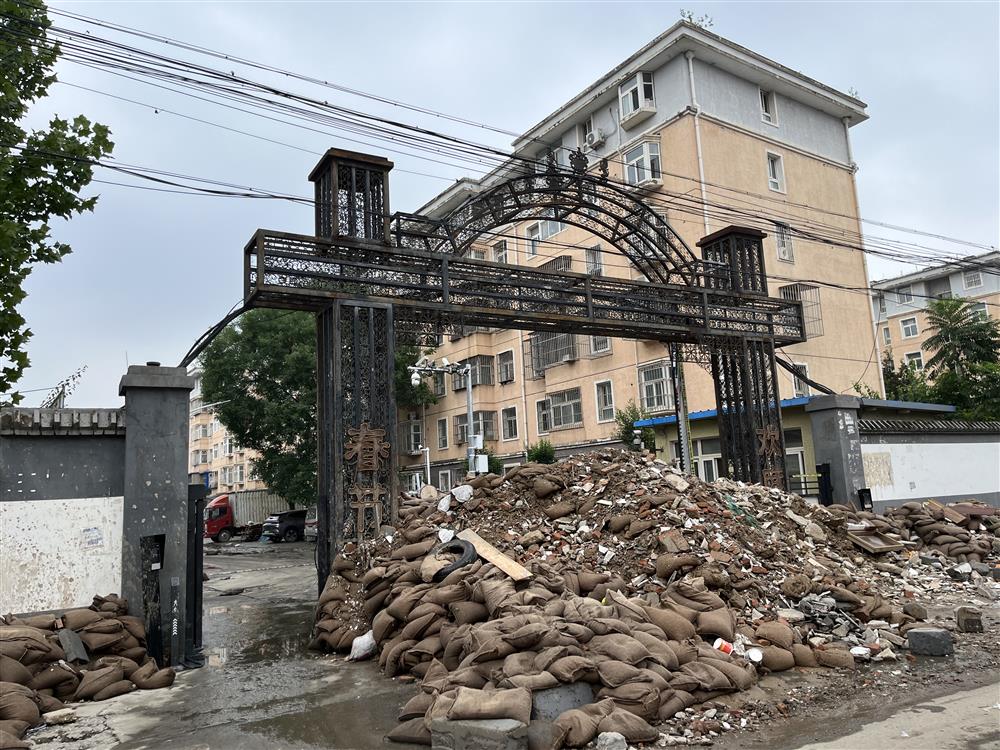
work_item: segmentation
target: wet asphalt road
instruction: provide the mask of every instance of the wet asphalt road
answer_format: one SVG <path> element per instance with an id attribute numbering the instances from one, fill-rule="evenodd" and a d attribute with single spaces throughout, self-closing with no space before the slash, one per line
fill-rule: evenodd
<path id="1" fill-rule="evenodd" d="M 206 555 L 205 569 L 211 579 L 204 584 L 204 643 L 207 662 L 204 668 L 180 673 L 172 689 L 137 692 L 98 704 L 79 704 L 80 722 L 65 727 L 44 729 L 32 738 L 43 750 L 69 750 L 170 748 L 197 750 L 252 750 L 340 748 L 361 750 L 408 747 L 383 740 L 384 734 L 395 726 L 399 710 L 417 688 L 381 677 L 374 662 L 351 664 L 338 657 L 313 653 L 306 650 L 315 602 L 316 584 L 312 543 L 208 545 L 224 553 Z"/>

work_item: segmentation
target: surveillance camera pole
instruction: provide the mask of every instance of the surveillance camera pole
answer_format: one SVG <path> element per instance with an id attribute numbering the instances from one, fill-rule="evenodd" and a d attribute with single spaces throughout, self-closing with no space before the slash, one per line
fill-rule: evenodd
<path id="1" fill-rule="evenodd" d="M 476 451 L 473 430 L 474 416 L 471 372 L 472 368 L 471 364 L 449 363 L 441 367 L 432 360 L 422 364 L 413 365 L 406 367 L 411 374 L 411 382 L 415 387 L 420 384 L 421 375 L 439 372 L 449 374 L 459 374 L 463 377 L 466 393 L 467 421 L 466 441 L 467 447 L 467 469 L 470 474 L 474 474 L 476 470 Z M 429 473 L 429 451 L 428 453 L 428 475 Z"/>
<path id="2" fill-rule="evenodd" d="M 467 410 L 467 470 L 469 474 L 474 474 L 476 470 L 475 461 L 476 449 L 472 440 L 474 419 L 472 385 L 471 378 L 471 364 L 467 363 L 464 366 L 464 373 L 466 390 Z"/>

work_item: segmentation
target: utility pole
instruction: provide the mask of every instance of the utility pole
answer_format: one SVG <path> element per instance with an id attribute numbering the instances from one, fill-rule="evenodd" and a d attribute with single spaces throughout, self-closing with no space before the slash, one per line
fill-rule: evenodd
<path id="1" fill-rule="evenodd" d="M 480 435 L 473 433 L 474 416 L 471 372 L 472 368 L 471 363 L 451 363 L 445 358 L 441 359 L 443 364 L 439 365 L 433 360 L 427 360 L 423 356 L 416 364 L 407 367 L 411 374 L 411 384 L 415 387 L 421 385 L 423 374 L 442 373 L 462 376 L 466 391 L 467 425 L 466 437 L 467 471 L 472 474 L 476 474 L 476 447 L 482 447 L 482 439 Z M 427 469 L 429 481 L 429 448 L 427 458 Z"/>

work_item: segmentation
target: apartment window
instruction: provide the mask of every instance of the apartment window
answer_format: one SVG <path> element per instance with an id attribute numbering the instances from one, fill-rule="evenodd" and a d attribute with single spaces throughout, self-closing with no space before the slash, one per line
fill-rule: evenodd
<path id="1" fill-rule="evenodd" d="M 228 456 L 241 449 L 240 448 L 237 442 L 230 436 L 226 436 L 223 440 L 222 445 L 222 452 Z"/>
<path id="2" fill-rule="evenodd" d="M 473 434 L 482 435 L 484 440 L 496 440 L 496 412 L 476 411 L 473 415 Z M 458 444 L 464 444 L 468 442 L 468 419 L 467 414 L 455 415 L 455 428 L 456 440 Z"/>
<path id="3" fill-rule="evenodd" d="M 775 237 L 777 248 L 777 256 L 778 260 L 789 262 L 794 262 L 794 258 L 790 228 L 787 224 L 775 222 Z"/>
<path id="4" fill-rule="evenodd" d="M 915 317 L 900 320 L 901 329 L 903 338 L 911 338 L 917 336 L 919 332 L 917 322 Z"/>
<path id="5" fill-rule="evenodd" d="M 661 176 L 659 144 L 651 142 L 643 142 L 625 152 L 625 172 L 626 182 L 631 185 L 640 185 L 651 179 L 657 179 Z"/>
<path id="6" fill-rule="evenodd" d="M 597 418 L 598 422 L 606 422 L 613 421 L 615 417 L 612 383 L 611 381 L 603 381 L 595 384 Z"/>
<path id="7" fill-rule="evenodd" d="M 542 377 L 546 368 L 563 363 L 573 362 L 578 359 L 576 336 L 572 334 L 540 332 L 530 334 L 529 339 L 532 371 L 535 377 Z"/>
<path id="8" fill-rule="evenodd" d="M 422 480 L 422 474 L 419 472 L 409 472 L 404 475 L 404 491 L 411 493 L 418 493 L 420 490 L 423 483 Z"/>
<path id="9" fill-rule="evenodd" d="M 802 377 L 808 377 L 808 365 L 799 363 L 793 364 L 796 373 L 793 377 L 793 385 L 794 395 L 796 398 L 807 397 L 810 395 L 810 389 L 808 384 Z"/>
<path id="10" fill-rule="evenodd" d="M 588 146 L 589 137 L 593 132 L 594 130 L 592 117 L 589 117 L 579 125 L 579 146 L 584 149 Z"/>
<path id="11" fill-rule="evenodd" d="M 889 327 L 882 328 L 882 332 L 884 343 L 887 346 L 891 344 L 891 333 Z"/>
<path id="12" fill-rule="evenodd" d="M 661 411 L 673 408 L 673 396 L 668 362 L 662 361 L 640 367 L 638 371 L 641 406 L 648 411 Z"/>
<path id="13" fill-rule="evenodd" d="M 423 425 L 422 421 L 416 420 L 405 422 L 401 425 L 401 438 L 404 452 L 411 453 L 418 452 L 423 443 Z"/>
<path id="14" fill-rule="evenodd" d="M 603 276 L 603 254 L 600 245 L 585 249 L 586 267 L 586 273 L 592 276 Z"/>
<path id="15" fill-rule="evenodd" d="M 222 455 L 221 451 L 222 445 L 221 443 L 217 443 L 212 446 L 212 455 L 213 459 L 218 459 Z"/>
<path id="16" fill-rule="evenodd" d="M 905 353 L 905 363 L 917 370 L 924 370 L 924 364 L 921 352 Z"/>
<path id="17" fill-rule="evenodd" d="M 982 275 L 980 270 L 966 270 L 963 275 L 963 283 L 965 289 L 974 289 L 983 286 Z"/>
<path id="18" fill-rule="evenodd" d="M 468 252 L 468 257 L 472 259 L 481 260 L 486 260 L 486 253 L 485 249 L 477 247 L 471 247 Z"/>
<path id="19" fill-rule="evenodd" d="M 897 304 L 903 304 L 912 302 L 912 293 L 911 286 L 907 285 L 907 286 L 900 287 L 896 290 Z"/>
<path id="20" fill-rule="evenodd" d="M 768 181 L 768 185 L 771 190 L 781 192 L 785 192 L 785 181 L 783 167 L 782 156 L 768 152 L 766 156 L 767 161 Z"/>
<path id="21" fill-rule="evenodd" d="M 623 121 L 633 114 L 641 109 L 653 109 L 655 105 L 653 78 L 652 72 L 639 72 L 627 82 L 619 86 L 619 94 L 620 116 Z"/>
<path id="22" fill-rule="evenodd" d="M 553 429 L 564 428 L 579 425 L 583 423 L 581 392 L 581 388 L 575 388 L 555 393 L 548 396 L 550 418 Z"/>
<path id="23" fill-rule="evenodd" d="M 978 303 L 973 303 L 968 305 L 968 309 L 973 316 L 981 319 L 985 319 L 989 318 L 985 302 L 980 302 Z"/>
<path id="24" fill-rule="evenodd" d="M 237 464 L 232 467 L 234 480 L 232 480 L 236 483 L 243 483 L 245 480 L 245 468 L 244 464 Z"/>
<path id="25" fill-rule="evenodd" d="M 514 382 L 515 378 L 515 371 L 513 351 L 507 351 L 497 354 L 498 382 L 502 384 Z"/>
<path id="26" fill-rule="evenodd" d="M 445 373 L 441 372 L 434 372 L 432 378 L 432 391 L 435 397 L 444 397 L 446 392 Z"/>
<path id="27" fill-rule="evenodd" d="M 777 124 L 774 92 L 759 89 L 761 113 L 761 118 L 764 122 L 775 125 Z"/>
<path id="28" fill-rule="evenodd" d="M 452 474 L 451 470 L 443 470 L 438 472 L 438 484 L 437 489 L 444 492 L 449 491 L 452 487 Z"/>
<path id="29" fill-rule="evenodd" d="M 501 410 L 501 422 L 502 436 L 503 440 L 510 440 L 518 438 L 518 424 L 516 407 L 508 407 Z"/>
<path id="30" fill-rule="evenodd" d="M 491 355 L 478 355 L 473 357 L 461 360 L 460 365 L 471 364 L 471 382 L 473 386 L 482 385 L 494 385 L 493 368 L 494 357 Z M 465 374 L 462 372 L 457 372 L 453 374 L 452 387 L 454 391 L 463 390 L 465 387 Z"/>
<path id="31" fill-rule="evenodd" d="M 597 355 L 606 354 L 611 352 L 611 341 L 609 337 L 603 336 L 590 336 L 590 351 L 591 355 Z"/>
<path id="32" fill-rule="evenodd" d="M 877 300 L 878 310 L 880 314 L 884 315 L 886 312 L 886 302 L 884 294 L 877 294 Z"/>
<path id="33" fill-rule="evenodd" d="M 819 287 L 812 285 L 798 283 L 779 287 L 779 294 L 783 299 L 801 302 L 803 310 L 803 320 L 805 332 L 807 339 L 823 335 L 824 331 Z"/>
<path id="34" fill-rule="evenodd" d="M 538 222 L 533 223 L 527 226 L 526 231 L 526 237 L 528 241 L 527 256 L 532 257 L 537 256 L 540 243 L 546 240 L 561 231 L 565 226 L 560 222 L 546 219 Z"/>
<path id="35" fill-rule="evenodd" d="M 492 245 L 494 261 L 498 263 L 508 263 L 508 253 L 506 240 L 500 240 Z"/>
<path id="36" fill-rule="evenodd" d="M 543 399 L 536 401 L 537 432 L 540 434 L 548 433 L 551 429 L 551 422 L 549 408 L 549 404 L 547 400 Z"/>
<path id="37" fill-rule="evenodd" d="M 561 255 L 540 265 L 539 269 L 547 271 L 559 272 L 572 270 L 572 257 L 568 255 Z"/>
<path id="38" fill-rule="evenodd" d="M 447 418 L 442 418 L 437 420 L 437 446 L 439 450 L 447 449 L 449 444 L 448 437 L 448 422 Z"/>

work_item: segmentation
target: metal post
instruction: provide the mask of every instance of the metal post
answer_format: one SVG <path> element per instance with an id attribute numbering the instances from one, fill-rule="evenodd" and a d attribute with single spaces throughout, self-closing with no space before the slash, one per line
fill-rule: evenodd
<path id="1" fill-rule="evenodd" d="M 475 461 L 476 449 L 472 440 L 473 434 L 473 424 L 474 420 L 471 369 L 471 364 L 466 364 L 464 367 L 466 390 L 467 410 L 467 462 L 468 466 L 467 470 L 469 474 L 475 474 Z"/>
<path id="2" fill-rule="evenodd" d="M 425 480 L 426 484 L 431 485 L 431 472 L 430 449 L 428 446 L 423 446 L 422 451 L 424 452 L 425 460 Z"/>
<path id="3" fill-rule="evenodd" d="M 689 475 L 692 471 L 690 433 L 690 429 L 686 399 L 686 391 L 680 345 L 671 343 L 670 347 L 672 380 L 674 388 L 675 414 L 677 422 L 678 442 L 678 456 L 683 471 Z"/>

